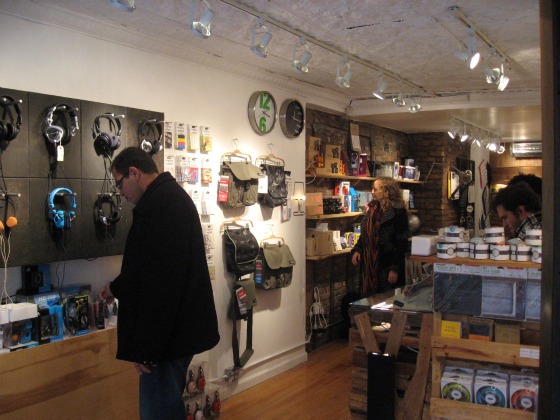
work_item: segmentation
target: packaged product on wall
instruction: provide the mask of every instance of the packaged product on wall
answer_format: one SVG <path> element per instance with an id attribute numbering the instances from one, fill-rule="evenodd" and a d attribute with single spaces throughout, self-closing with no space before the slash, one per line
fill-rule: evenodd
<path id="1" fill-rule="evenodd" d="M 211 158 L 208 156 L 202 158 L 202 163 L 201 161 L 202 166 L 201 171 L 201 183 L 205 184 L 209 184 L 212 183 L 212 177 Z"/>
<path id="2" fill-rule="evenodd" d="M 184 123 L 180 122 L 175 122 L 175 149 L 180 150 L 184 150 L 186 147 L 186 127 Z"/>
<path id="3" fill-rule="evenodd" d="M 203 152 L 208 152 L 212 151 L 212 139 L 210 127 L 205 126 L 201 126 L 200 131 L 201 129 L 200 136 L 200 150 Z"/>
<path id="4" fill-rule="evenodd" d="M 188 127 L 188 150 L 191 151 L 195 151 L 199 150 L 200 139 L 199 138 L 200 135 L 198 126 L 193 124 L 189 124 Z"/>
<path id="5" fill-rule="evenodd" d="M 175 159 L 175 177 L 177 182 L 186 182 L 188 179 L 188 157 L 184 156 L 176 156 Z"/>
<path id="6" fill-rule="evenodd" d="M 190 156 L 188 159 L 188 170 L 187 168 L 188 175 L 187 182 L 191 184 L 195 184 L 198 183 L 199 177 L 199 168 L 198 157 L 196 156 Z"/>
<path id="7" fill-rule="evenodd" d="M 170 149 L 173 147 L 174 129 L 174 122 L 169 121 L 165 121 L 164 124 L 164 145 L 166 149 Z"/>

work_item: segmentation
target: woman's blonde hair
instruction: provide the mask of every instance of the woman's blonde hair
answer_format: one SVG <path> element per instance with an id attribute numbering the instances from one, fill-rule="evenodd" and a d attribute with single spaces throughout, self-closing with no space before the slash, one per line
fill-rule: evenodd
<path id="1" fill-rule="evenodd" d="M 374 180 L 374 186 L 377 181 L 378 190 L 379 188 L 381 190 L 381 194 L 377 195 L 381 204 L 382 209 L 384 212 L 390 208 L 404 208 L 404 202 L 402 196 L 402 191 L 398 183 L 391 178 L 386 177 L 382 177 Z"/>

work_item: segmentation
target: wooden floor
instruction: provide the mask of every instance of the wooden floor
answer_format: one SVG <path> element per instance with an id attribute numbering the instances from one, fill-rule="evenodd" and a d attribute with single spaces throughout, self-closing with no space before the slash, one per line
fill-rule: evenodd
<path id="1" fill-rule="evenodd" d="M 318 419 L 350 419 L 348 404 L 352 369 L 352 349 L 347 340 L 331 342 L 309 353 L 308 361 L 260 384 L 228 399 L 223 402 L 220 418 L 228 420 L 239 419 L 247 420 L 278 419 Z"/>

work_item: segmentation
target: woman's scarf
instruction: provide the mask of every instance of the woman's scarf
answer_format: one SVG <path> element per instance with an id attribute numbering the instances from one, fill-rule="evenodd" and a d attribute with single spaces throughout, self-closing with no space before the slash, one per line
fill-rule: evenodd
<path id="1" fill-rule="evenodd" d="M 362 283 L 362 293 L 365 295 L 372 294 L 377 288 L 378 256 L 379 250 L 379 231 L 383 214 L 380 202 L 376 200 L 372 200 L 368 205 L 368 209 L 367 218 L 365 226 L 365 237 L 363 241 L 363 273 L 364 279 Z"/>

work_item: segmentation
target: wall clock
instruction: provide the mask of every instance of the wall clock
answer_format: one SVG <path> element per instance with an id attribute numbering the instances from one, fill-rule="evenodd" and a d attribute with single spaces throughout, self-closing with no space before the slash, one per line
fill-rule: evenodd
<path id="1" fill-rule="evenodd" d="M 269 92 L 263 91 L 259 91 L 252 94 L 248 104 L 248 117 L 252 128 L 257 134 L 262 135 L 269 133 L 274 127 L 276 120 L 276 104 L 274 98 Z"/>
<path id="2" fill-rule="evenodd" d="M 289 138 L 294 138 L 299 136 L 303 131 L 305 123 L 305 116 L 304 109 L 301 103 L 294 99 L 287 99 L 282 104 L 279 113 L 279 120 L 281 128 L 285 136 Z"/>

